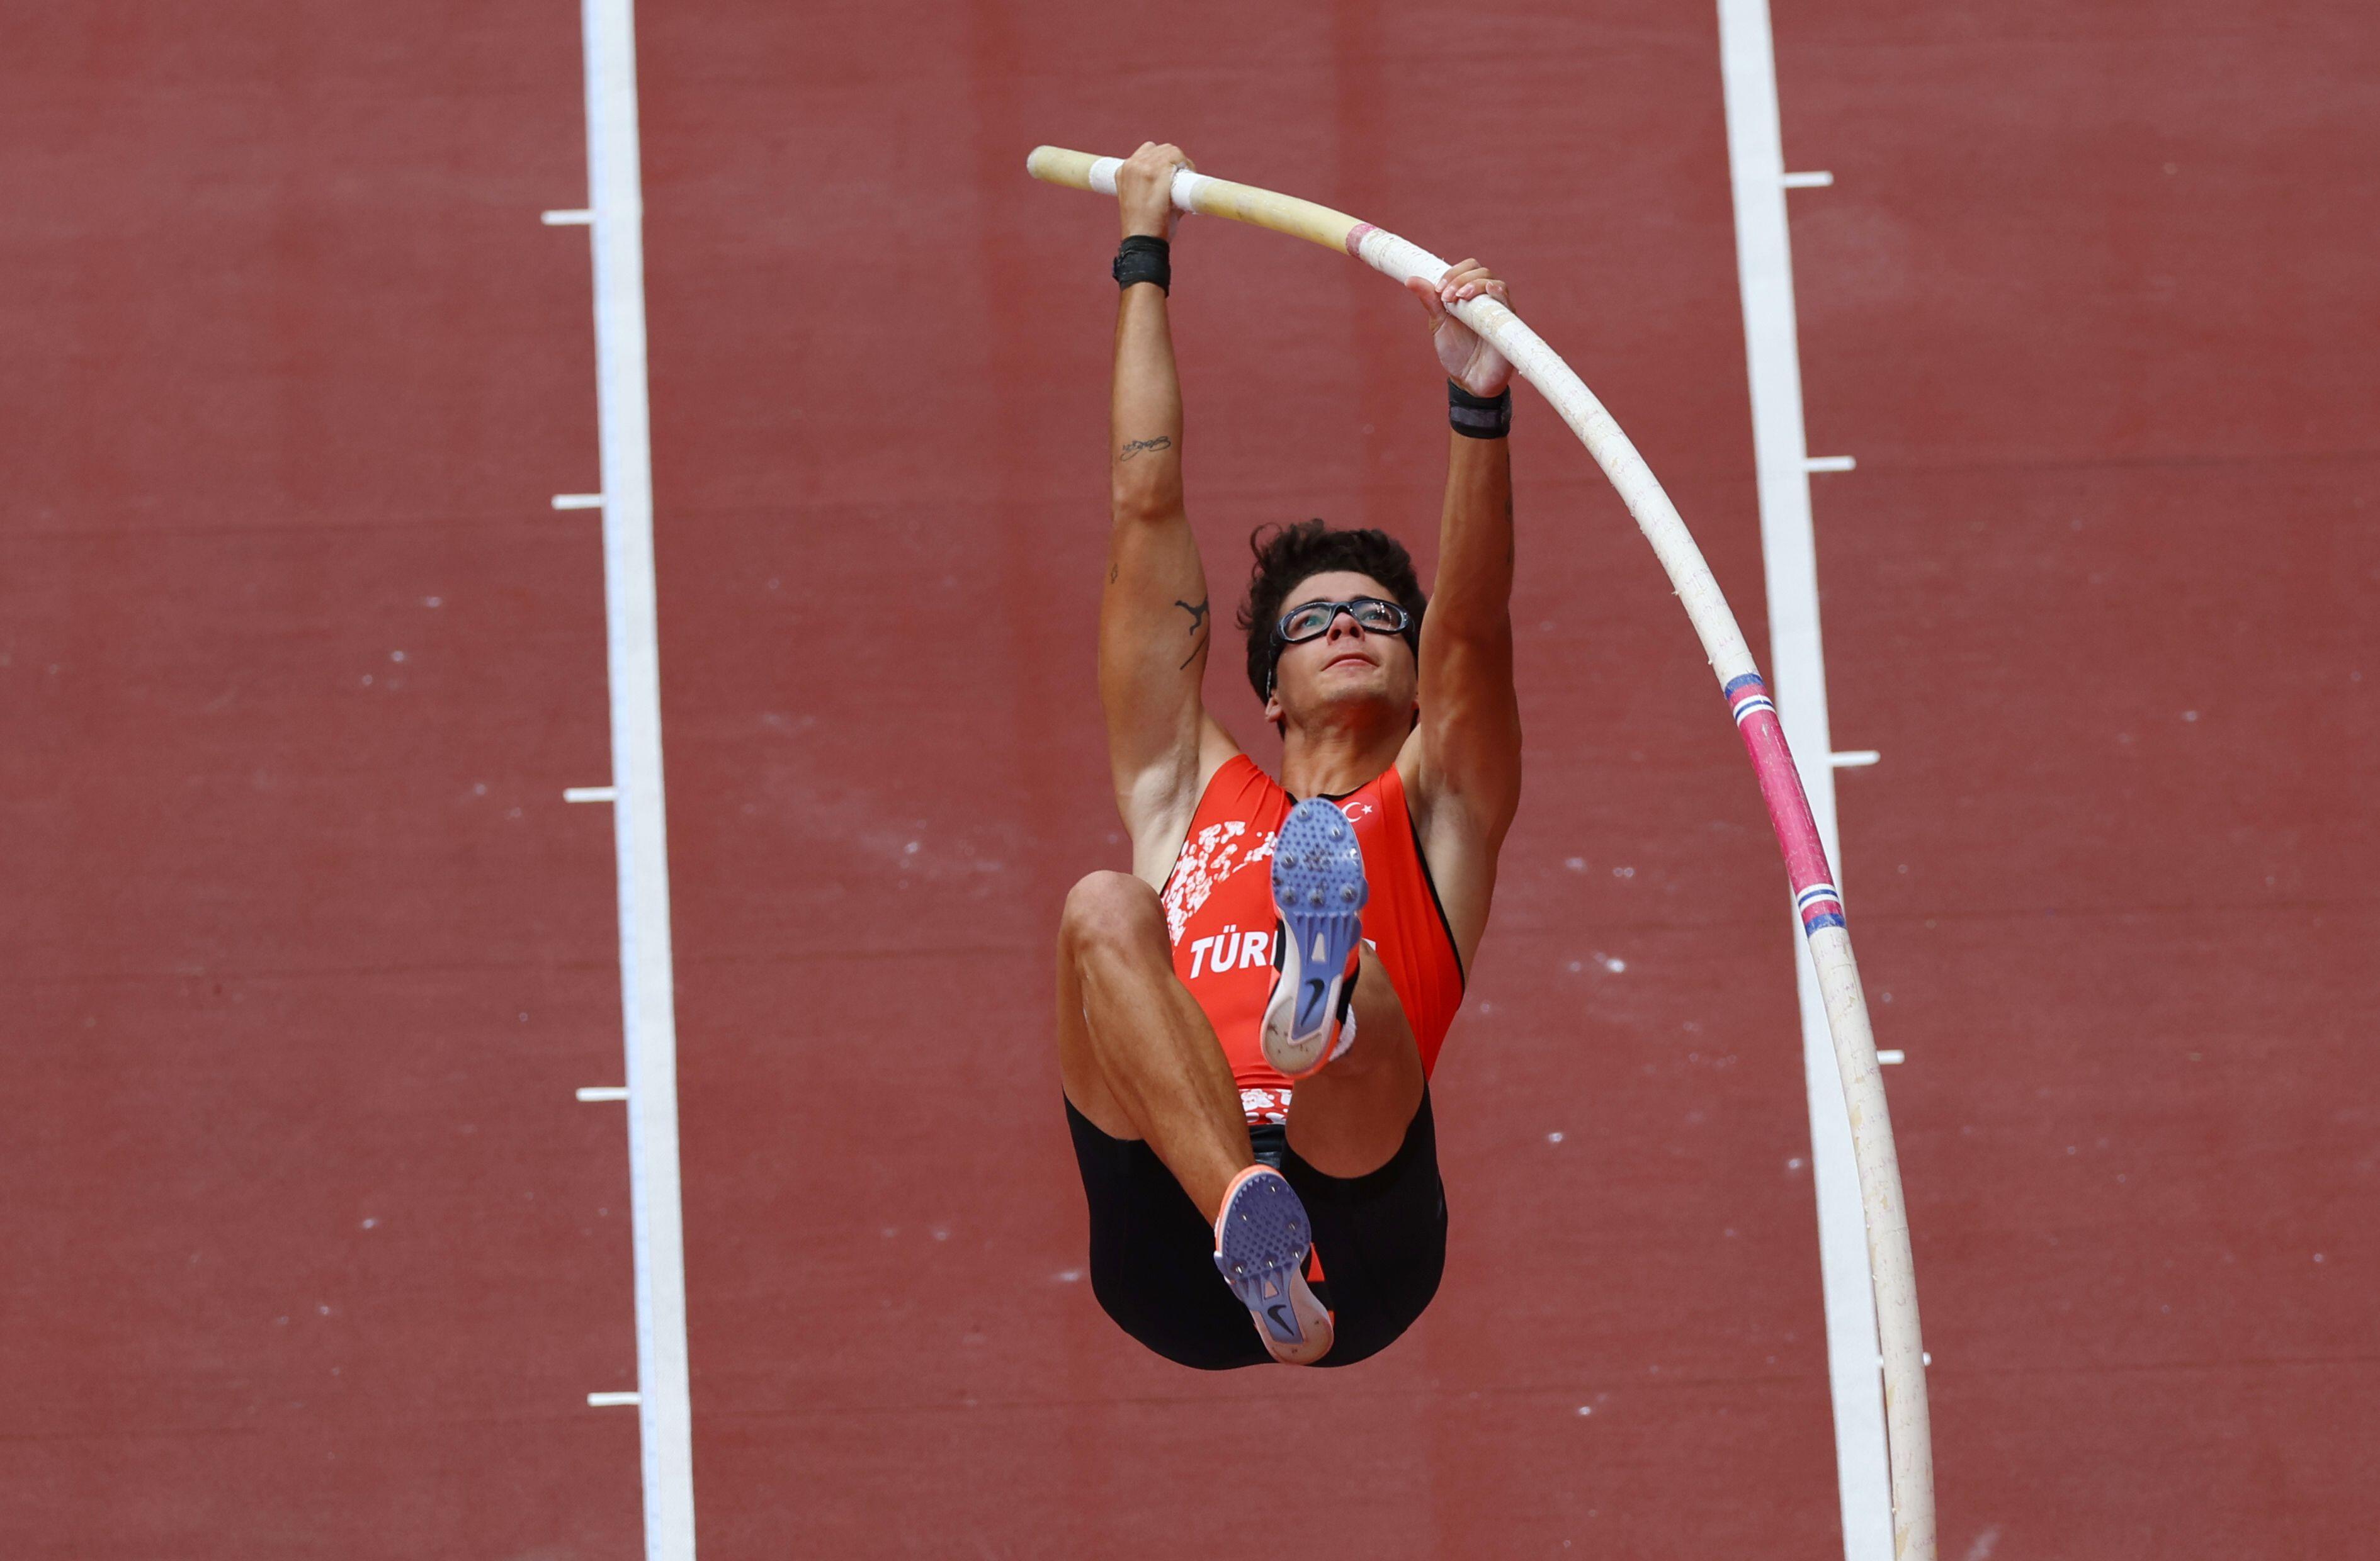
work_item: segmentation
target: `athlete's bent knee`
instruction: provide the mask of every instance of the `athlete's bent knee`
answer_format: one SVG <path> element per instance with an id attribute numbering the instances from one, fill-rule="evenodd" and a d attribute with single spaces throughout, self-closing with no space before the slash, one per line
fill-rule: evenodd
<path id="1" fill-rule="evenodd" d="M 1146 883 L 1130 874 L 1104 871 L 1091 874 L 1076 883 L 1067 896 L 1062 920 L 1062 938 L 1067 947 L 1080 953 L 1099 950 L 1143 949 L 1153 935 L 1162 939 L 1162 916 L 1157 894 Z"/>

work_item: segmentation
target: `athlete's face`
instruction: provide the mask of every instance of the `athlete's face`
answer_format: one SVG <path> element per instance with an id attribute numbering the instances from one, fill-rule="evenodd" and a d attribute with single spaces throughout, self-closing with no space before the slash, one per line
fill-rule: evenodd
<path id="1" fill-rule="evenodd" d="M 1267 719 L 1303 726 L 1376 719 L 1402 728 L 1410 723 L 1416 696 L 1417 671 L 1412 650 L 1401 634 L 1366 630 L 1343 611 L 1315 638 L 1282 647 L 1277 661 L 1273 692 L 1266 707 Z M 1361 573 L 1339 571 L 1315 575 L 1296 584 L 1283 599 L 1283 614 L 1307 602 L 1348 600 L 1366 597 L 1394 601 L 1393 594 L 1378 580 Z"/>

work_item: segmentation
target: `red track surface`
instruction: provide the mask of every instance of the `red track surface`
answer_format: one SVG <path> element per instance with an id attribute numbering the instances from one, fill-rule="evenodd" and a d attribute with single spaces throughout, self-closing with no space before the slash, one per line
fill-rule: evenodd
<path id="1" fill-rule="evenodd" d="M 1347 1373 L 1188 1375 L 1139 1352 L 1092 1303 L 1047 1030 L 1050 928 L 1073 877 L 1120 862 L 1089 673 L 1101 514 L 1111 212 L 1023 176 L 1027 148 L 1181 139 L 1208 170 L 1329 200 L 1449 254 L 1485 254 L 1646 451 L 1760 644 L 1761 588 L 1714 23 L 1706 7 L 1421 8 L 787 7 L 649 7 L 642 28 L 649 281 L 698 1507 L 705 1556 L 1839 1555 L 1788 914 L 1760 804 L 1689 632 L 1619 503 L 1539 402 L 1520 409 L 1528 798 L 1438 1096 L 1455 1235 L 1445 1290 L 1406 1342 Z M 633 1378 L 622 1119 L 570 1090 L 619 1080 L 609 818 L 559 793 L 606 778 L 600 568 L 593 521 L 545 500 L 596 486 L 585 236 L 535 221 L 585 191 L 576 13 L 559 6 L 382 8 L 69 9 L 15 27 L 0 98 L 12 471 L 0 533 L 10 1202 L 0 1220 L 0 1528 L 9 1557 L 629 1557 L 638 1551 L 634 1413 L 582 1403 Z M 1886 756 L 1842 780 L 1843 874 L 1891 1075 L 1928 1327 L 1946 1557 L 2351 1555 L 2379 1522 L 2374 1010 L 2379 545 L 2371 388 L 2374 26 L 2354 5 L 1903 8 L 1827 0 L 1777 15 L 1788 151 L 1839 183 L 1793 197 L 1811 447 L 1861 460 L 1816 491 L 1836 739 Z M 1194 223 L 1176 258 L 1192 503 L 1222 595 L 1253 525 L 1316 514 L 1428 538 L 1444 440 L 1412 306 L 1349 263 L 1251 230 Z M 1245 735 L 1250 705 L 1220 656 L 1210 696 Z"/>

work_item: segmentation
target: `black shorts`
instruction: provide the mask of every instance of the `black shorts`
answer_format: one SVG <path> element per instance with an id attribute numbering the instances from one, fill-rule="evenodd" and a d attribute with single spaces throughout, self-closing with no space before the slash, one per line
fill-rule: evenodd
<path id="1" fill-rule="evenodd" d="M 1089 1208 L 1089 1270 L 1094 1293 L 1103 1308 L 1128 1334 L 1164 1358 L 1197 1369 L 1224 1370 L 1270 1361 L 1249 1313 L 1213 1267 L 1213 1228 L 1148 1144 L 1110 1138 L 1067 1103 L 1066 1112 Z M 1434 1297 L 1443 1271 L 1448 1217 L 1438 1165 L 1430 1100 L 1426 1090 L 1401 1147 L 1384 1166 L 1364 1177 L 1340 1180 L 1316 1170 L 1287 1146 L 1285 1130 L 1274 1124 L 1250 1126 L 1257 1158 L 1282 1171 L 1307 1210 L 1324 1277 L 1312 1288 L 1334 1314 L 1334 1343 L 1320 1366 L 1346 1366 L 1379 1351 L 1409 1327 Z"/>

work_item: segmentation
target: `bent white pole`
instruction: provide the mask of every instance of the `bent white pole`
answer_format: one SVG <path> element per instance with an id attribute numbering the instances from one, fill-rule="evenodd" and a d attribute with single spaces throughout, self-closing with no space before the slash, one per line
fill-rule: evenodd
<path id="1" fill-rule="evenodd" d="M 1838 890 L 1779 720 L 1742 632 L 1684 523 L 1633 443 L 1577 375 L 1515 313 L 1488 297 L 1454 305 L 1456 316 L 1500 350 L 1575 432 L 1618 490 L 1669 575 L 1694 626 L 1750 756 L 1783 853 L 1794 902 L 1820 982 L 1853 1136 L 1882 1349 L 1894 1511 L 1895 1555 L 1902 1561 L 1935 1561 L 1936 1545 L 1929 1423 L 1912 1258 L 1901 1185 L 1872 1030 Z M 1175 173 L 1172 200 L 1182 211 L 1229 218 L 1342 250 L 1399 282 L 1417 276 L 1437 284 L 1449 269 L 1445 261 L 1394 234 L 1313 202 L 1183 170 Z M 1042 145 L 1029 155 L 1026 171 L 1041 180 L 1112 195 L 1121 160 Z"/>

